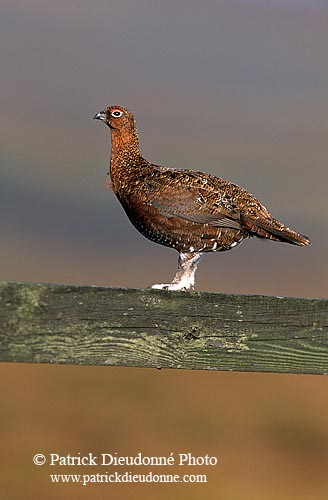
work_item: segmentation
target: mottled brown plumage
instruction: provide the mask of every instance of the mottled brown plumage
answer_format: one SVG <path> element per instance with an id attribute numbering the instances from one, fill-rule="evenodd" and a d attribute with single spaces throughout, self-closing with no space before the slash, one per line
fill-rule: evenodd
<path id="1" fill-rule="evenodd" d="M 199 171 L 173 169 L 152 164 L 142 157 L 139 148 L 137 128 L 134 117 L 126 108 L 119 106 L 111 106 L 93 117 L 101 120 L 110 127 L 112 146 L 109 175 L 109 184 L 118 198 L 132 224 L 146 237 L 152 241 L 176 249 L 179 253 L 179 264 L 177 273 L 172 283 L 152 286 L 156 288 L 162 288 L 175 290 L 193 288 L 197 266 L 202 253 L 229 250 L 240 244 L 244 238 L 255 236 L 302 246 L 309 245 L 310 241 L 307 237 L 293 231 L 274 218 L 268 211 L 254 196 L 244 189 L 230 182 Z"/>

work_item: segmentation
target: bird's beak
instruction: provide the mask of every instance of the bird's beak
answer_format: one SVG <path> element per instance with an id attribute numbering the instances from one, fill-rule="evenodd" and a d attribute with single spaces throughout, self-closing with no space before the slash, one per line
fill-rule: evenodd
<path id="1" fill-rule="evenodd" d="M 106 122 L 106 116 L 104 112 L 102 111 L 103 112 L 96 113 L 93 118 L 94 119 L 96 119 Z"/>

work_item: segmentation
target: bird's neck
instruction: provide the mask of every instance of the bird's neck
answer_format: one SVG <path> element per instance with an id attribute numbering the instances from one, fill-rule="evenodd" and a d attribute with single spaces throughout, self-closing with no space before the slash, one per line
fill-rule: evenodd
<path id="1" fill-rule="evenodd" d="M 136 130 L 122 131 L 111 129 L 111 141 L 112 145 L 111 149 L 110 166 L 110 175 L 111 177 L 113 190 L 116 192 L 120 190 L 124 184 L 124 180 L 134 169 L 134 167 L 140 165 L 142 158 L 139 148 L 138 134 Z"/>
<path id="2" fill-rule="evenodd" d="M 115 159 L 120 156 L 128 154 L 132 156 L 140 156 L 139 145 L 138 134 L 136 130 L 129 130 L 125 131 L 113 129 L 111 129 L 111 141 L 112 145 L 111 152 L 111 157 Z"/>

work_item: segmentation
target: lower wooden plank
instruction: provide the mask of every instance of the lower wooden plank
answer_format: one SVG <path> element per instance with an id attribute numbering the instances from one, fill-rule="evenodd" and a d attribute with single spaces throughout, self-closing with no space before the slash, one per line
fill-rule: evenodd
<path id="1" fill-rule="evenodd" d="M 328 301 L 324 299 L 306 299 L 240 295 L 230 295 L 201 292 L 174 292 L 30 283 L 6 283 L 0 283 L 0 361 L 38 363 L 52 363 L 194 369 L 295 373 L 328 374 Z"/>

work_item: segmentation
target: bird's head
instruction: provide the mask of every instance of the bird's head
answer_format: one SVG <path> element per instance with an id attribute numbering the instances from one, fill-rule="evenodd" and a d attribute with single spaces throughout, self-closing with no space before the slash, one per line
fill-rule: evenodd
<path id="1" fill-rule="evenodd" d="M 134 131 L 136 127 L 135 121 L 133 115 L 125 108 L 121 106 L 111 106 L 96 114 L 94 118 L 102 121 L 109 127 L 113 130 L 123 131 Z"/>

